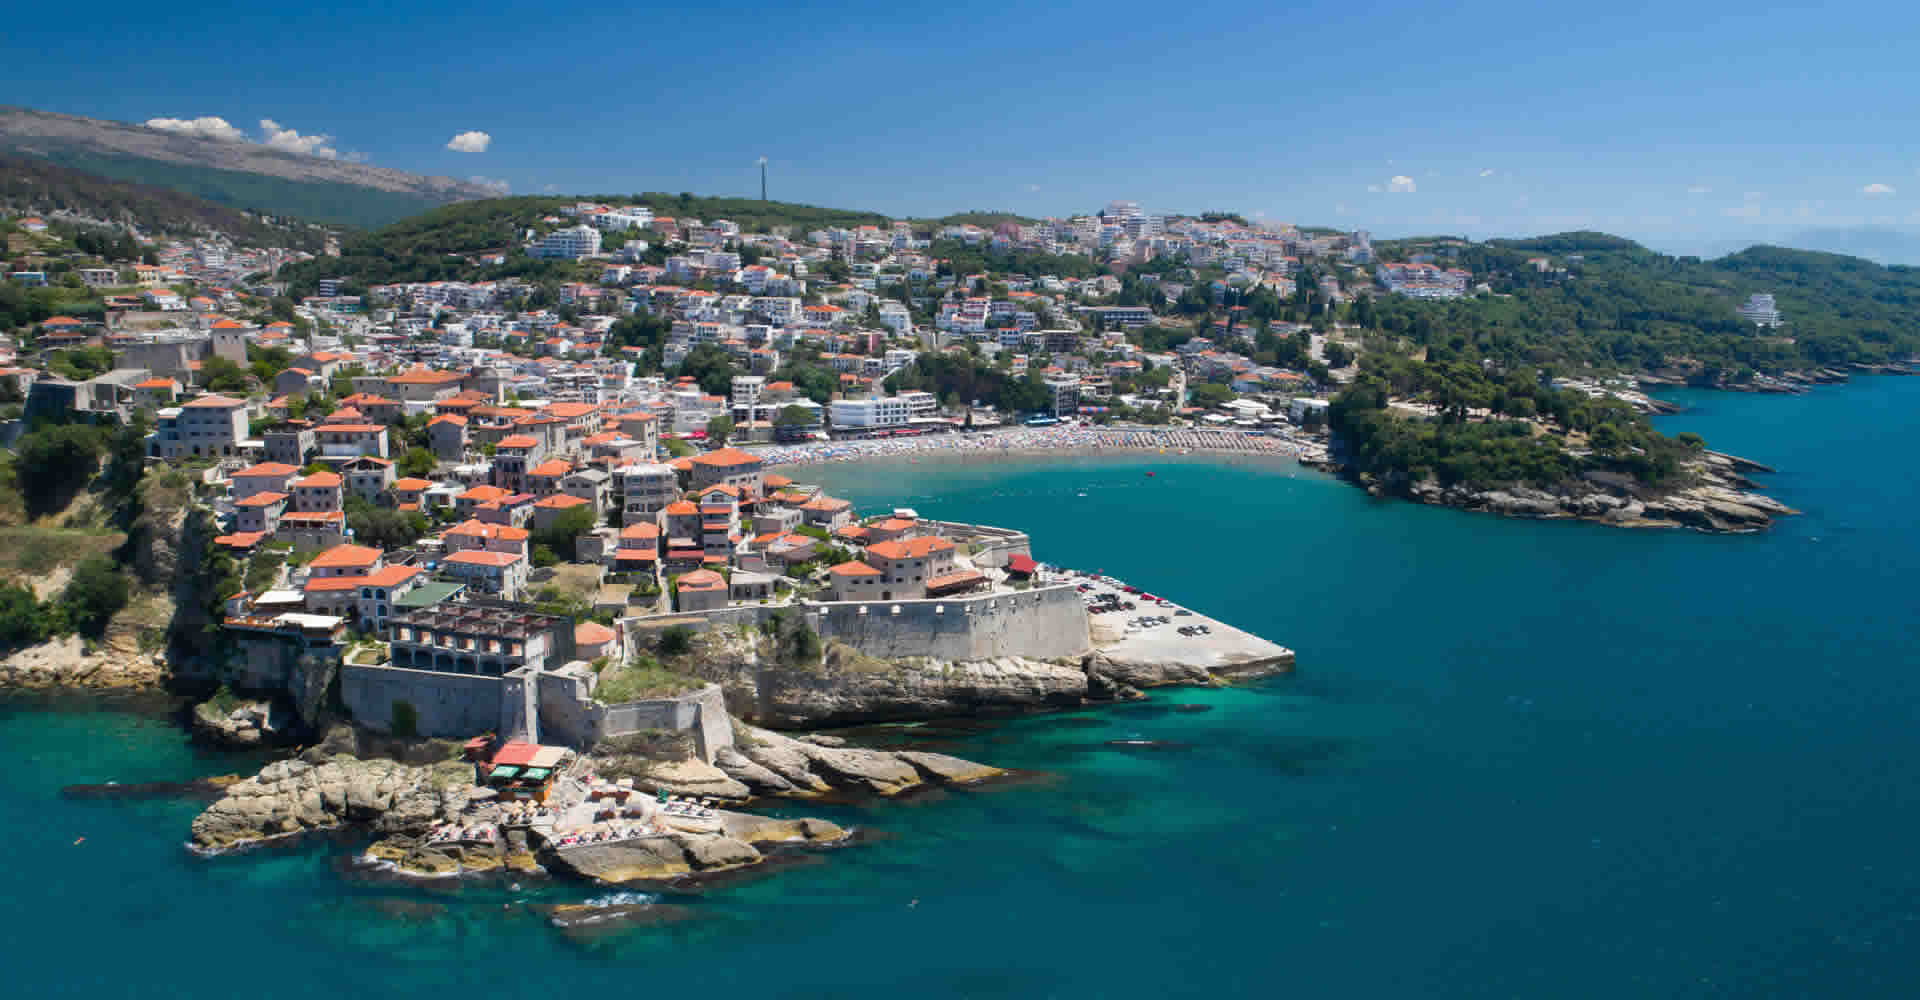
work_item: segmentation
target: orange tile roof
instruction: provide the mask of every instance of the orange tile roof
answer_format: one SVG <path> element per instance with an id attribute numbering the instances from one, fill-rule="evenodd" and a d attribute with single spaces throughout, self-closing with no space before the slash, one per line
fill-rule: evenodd
<path id="1" fill-rule="evenodd" d="M 431 487 L 435 484 L 433 480 L 413 477 L 405 477 L 396 480 L 392 485 L 395 490 L 423 490 Z"/>
<path id="2" fill-rule="evenodd" d="M 315 557 L 310 565 L 315 568 L 331 568 L 372 565 L 382 557 L 381 550 L 352 544 L 342 544 L 331 547 Z"/>
<path id="3" fill-rule="evenodd" d="M 829 572 L 834 575 L 850 577 L 857 576 L 881 576 L 880 571 L 860 561 L 850 561 L 838 564 L 830 568 Z"/>
<path id="4" fill-rule="evenodd" d="M 671 515 L 690 515 L 698 513 L 698 508 L 690 501 L 681 500 L 671 503 L 664 508 L 664 513 Z"/>
<path id="5" fill-rule="evenodd" d="M 723 589 L 727 586 L 725 578 L 713 570 L 698 569 L 679 577 L 676 585 L 679 590 L 709 591 Z"/>
<path id="6" fill-rule="evenodd" d="M 588 500 L 567 494 L 556 494 L 539 500 L 533 505 L 537 508 L 554 509 L 569 509 L 588 504 Z"/>
<path id="7" fill-rule="evenodd" d="M 478 550 L 464 550 L 445 557 L 445 562 L 450 563 L 504 567 L 520 561 L 522 557 L 516 553 L 507 553 Z"/>
<path id="8" fill-rule="evenodd" d="M 264 462 L 241 470 L 232 474 L 233 479 L 262 476 L 290 476 L 299 471 L 298 467 L 284 463 Z"/>
<path id="9" fill-rule="evenodd" d="M 527 472 L 530 475 L 548 477 L 564 477 L 573 471 L 573 467 L 570 462 L 560 459 L 553 459 L 542 463 Z"/>
<path id="10" fill-rule="evenodd" d="M 292 484 L 296 487 L 323 488 L 338 487 L 342 485 L 342 480 L 340 476 L 331 472 L 321 472 L 297 480 Z"/>
<path id="11" fill-rule="evenodd" d="M 510 494 L 504 489 L 488 485 L 477 485 L 460 494 L 458 499 L 469 500 L 476 502 L 483 502 L 497 500 Z"/>
<path id="12" fill-rule="evenodd" d="M 529 538 L 531 533 L 526 529 L 505 525 L 494 524 L 474 519 L 470 519 L 447 530 L 446 535 L 455 536 L 485 538 L 497 538 L 507 541 L 523 541 Z"/>
<path id="13" fill-rule="evenodd" d="M 235 507 L 263 507 L 287 500 L 290 496 L 285 493 L 264 491 L 235 502 Z"/>
<path id="14" fill-rule="evenodd" d="M 690 458 L 692 462 L 703 465 L 723 468 L 762 462 L 761 458 L 738 449 L 728 447 Z"/>
<path id="15" fill-rule="evenodd" d="M 617 634 L 613 630 L 595 622 L 583 622 L 576 625 L 575 630 L 575 643 L 582 645 L 596 645 L 608 642 L 616 638 Z"/>
<path id="16" fill-rule="evenodd" d="M 228 408 L 241 407 L 245 405 L 245 401 L 221 395 L 207 395 L 183 404 L 187 408 Z"/>
<path id="17" fill-rule="evenodd" d="M 497 447 L 502 448 L 532 448 L 538 445 L 538 440 L 529 435 L 521 434 L 506 436 L 498 442 Z"/>
<path id="18" fill-rule="evenodd" d="M 869 547 L 867 551 L 870 555 L 889 560 L 912 558 L 924 558 L 934 553 L 951 550 L 955 547 L 951 541 L 937 536 L 925 536 L 916 538 L 896 540 L 878 543 Z"/>

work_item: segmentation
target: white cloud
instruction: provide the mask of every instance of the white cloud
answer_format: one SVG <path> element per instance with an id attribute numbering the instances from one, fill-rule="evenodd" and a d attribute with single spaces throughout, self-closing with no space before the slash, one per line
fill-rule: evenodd
<path id="1" fill-rule="evenodd" d="M 1377 184 L 1371 184 L 1367 185 L 1367 191 L 1376 193 L 1382 190 L 1381 186 Z"/>
<path id="2" fill-rule="evenodd" d="M 1416 191 L 1416 185 L 1412 177 L 1405 175 L 1397 175 L 1390 179 L 1386 186 L 1386 190 L 1391 193 L 1412 193 Z"/>
<path id="3" fill-rule="evenodd" d="M 1036 193 L 1040 191 L 1040 186 L 1037 184 L 1031 184 L 1026 185 L 1026 190 L 1031 193 Z"/>
<path id="4" fill-rule="evenodd" d="M 1896 193 L 1894 188 L 1890 185 L 1876 182 L 1868 184 L 1861 189 L 1861 193 L 1868 196 L 1881 196 L 1892 195 Z"/>
<path id="5" fill-rule="evenodd" d="M 283 127 L 273 119 L 262 119 L 259 124 L 263 134 L 262 143 L 270 148 L 293 153 L 331 159 L 339 158 L 339 151 L 332 146 L 333 137 L 325 135 L 304 135 L 293 129 Z"/>
<path id="6" fill-rule="evenodd" d="M 1748 191 L 1743 194 L 1743 199 L 1747 202 L 1752 203 L 1765 200 L 1766 196 L 1765 192 L 1755 191 Z"/>
<path id="7" fill-rule="evenodd" d="M 502 195 L 508 194 L 511 189 L 509 182 L 505 180 L 476 175 L 468 178 L 471 182 L 478 184 Z"/>
<path id="8" fill-rule="evenodd" d="M 1496 172 L 1491 168 L 1486 168 L 1481 170 L 1480 169 L 1478 176 L 1484 178 L 1493 176 Z"/>
<path id="9" fill-rule="evenodd" d="M 492 140 L 491 134 L 483 131 L 465 131 L 454 136 L 446 143 L 446 148 L 453 151 L 467 153 L 479 153 L 487 151 Z"/>
<path id="10" fill-rule="evenodd" d="M 1687 193 L 1691 195 L 1701 195 L 1711 193 L 1712 187 L 1705 185 L 1695 185 L 1687 188 Z"/>
<path id="11" fill-rule="evenodd" d="M 1334 206 L 1335 215 L 1345 215 L 1347 211 L 1347 206 L 1343 203 L 1336 203 Z"/>
<path id="12" fill-rule="evenodd" d="M 163 118 L 152 118 L 145 122 L 147 127 L 203 138 L 234 142 L 243 142 L 249 140 L 245 133 L 222 118 L 214 116 L 205 116 L 192 119 Z"/>

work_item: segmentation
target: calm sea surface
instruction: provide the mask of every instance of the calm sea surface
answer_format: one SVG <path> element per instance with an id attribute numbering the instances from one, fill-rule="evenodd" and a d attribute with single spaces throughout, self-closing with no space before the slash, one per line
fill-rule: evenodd
<path id="1" fill-rule="evenodd" d="M 622 933 L 563 934 L 544 921 L 544 904 L 646 898 L 551 884 L 407 887 L 341 872 L 350 845 L 318 844 L 202 862 L 180 848 L 196 802 L 67 800 L 67 783 L 168 780 L 254 768 L 259 760 L 196 754 L 176 724 L 153 714 L 77 702 L 0 701 L 0 740 L 12 765 L 0 809 L 13 864 L 0 904 L 11 996 L 540 997 L 715 991 L 709 995 L 1146 997 L 1260 994 L 1325 997 L 1915 996 L 1920 990 L 1920 784 L 1915 768 L 1920 479 L 1906 463 L 1920 427 L 1920 379 L 1876 379 L 1790 399 L 1689 393 L 1695 411 L 1663 422 L 1780 469 L 1770 492 L 1808 513 L 1761 537 L 1720 537 L 1514 521 L 1384 501 L 1287 464 L 1151 457 L 892 464 L 807 471 L 862 506 L 1026 527 L 1041 559 L 1115 574 L 1297 649 L 1297 674 L 1228 691 L 1160 691 L 1147 703 L 974 725 L 877 728 L 861 739 L 918 743 L 1031 773 L 1019 783 L 869 806 L 793 809 L 860 826 L 868 840 L 762 877 L 655 902 L 661 922 Z"/>

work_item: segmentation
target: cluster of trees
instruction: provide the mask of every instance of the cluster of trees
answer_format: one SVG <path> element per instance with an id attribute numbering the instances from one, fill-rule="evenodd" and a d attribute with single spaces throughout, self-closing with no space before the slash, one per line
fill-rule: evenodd
<path id="1" fill-rule="evenodd" d="M 973 246 L 958 240 L 938 240 L 933 242 L 929 252 L 933 257 L 945 259 L 936 269 L 938 274 L 962 276 L 985 273 L 1040 275 L 1079 278 L 1088 278 L 1098 273 L 1098 267 L 1091 258 L 1079 255 L 1055 255 L 1033 250 L 1017 249 L 1005 252 L 995 252 L 984 246 Z"/>
<path id="2" fill-rule="evenodd" d="M 96 556 L 78 564 L 64 589 L 56 596 L 45 601 L 39 600 L 31 589 L 13 584 L 0 584 L 0 646 L 15 647 L 33 644 L 54 636 L 76 633 L 96 638 L 102 635 L 112 616 L 124 607 L 130 599 L 130 586 L 125 573 L 118 569 L 109 557 Z"/>
<path id="3" fill-rule="evenodd" d="M 1500 378 L 1478 365 L 1455 362 L 1432 363 L 1376 353 L 1363 360 L 1363 375 L 1333 400 L 1328 421 L 1347 452 L 1349 469 L 1398 484 L 1434 478 L 1445 485 L 1489 486 L 1515 484 L 1550 487 L 1597 468 L 1628 475 L 1648 487 L 1670 484 L 1681 474 L 1685 461 L 1705 445 L 1697 435 L 1665 436 L 1654 429 L 1646 417 L 1618 399 L 1591 399 L 1579 391 L 1555 389 L 1533 369 L 1520 369 Z M 1393 397 L 1418 399 L 1437 408 L 1435 419 L 1417 419 L 1390 412 L 1387 402 Z"/>
<path id="4" fill-rule="evenodd" d="M 106 424 L 50 424 L 37 427 L 16 441 L 7 471 L 23 501 L 27 517 L 34 518 L 64 509 L 101 471 L 102 458 L 108 460 L 100 485 L 113 503 L 122 505 L 131 498 L 144 469 L 146 423 L 138 417 L 126 426 Z"/>
<path id="5" fill-rule="evenodd" d="M 1025 376 L 1017 376 L 992 368 L 977 358 L 924 353 L 885 381 L 885 387 L 892 392 L 922 390 L 932 392 L 943 404 L 980 402 L 1008 412 L 1051 410 L 1052 393 L 1045 385 L 1038 371 L 1030 369 Z"/>
<path id="6" fill-rule="evenodd" d="M 596 526 L 592 505 L 583 505 L 561 512 L 546 528 L 534 531 L 532 535 L 534 563 L 543 566 L 576 559 L 575 543 L 579 537 L 588 533 Z"/>
<path id="7" fill-rule="evenodd" d="M 55 287 L 28 288 L 12 281 L 0 281 L 0 331 L 32 326 L 57 315 L 67 315 L 78 319 L 100 321 L 105 315 L 103 301 L 84 290 Z"/>
<path id="8" fill-rule="evenodd" d="M 348 526 L 352 530 L 356 543 L 388 549 L 409 545 L 423 536 L 432 528 L 426 516 L 416 511 L 402 511 L 373 504 L 354 494 L 346 498 L 343 504 Z"/>

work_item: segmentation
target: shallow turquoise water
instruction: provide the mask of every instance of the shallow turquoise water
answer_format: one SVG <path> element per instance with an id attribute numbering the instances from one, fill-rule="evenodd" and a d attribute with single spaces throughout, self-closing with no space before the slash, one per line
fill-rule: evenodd
<path id="1" fill-rule="evenodd" d="M 1776 496 L 1809 512 L 1763 537 L 1722 537 L 1511 521 L 1380 500 L 1289 465 L 1129 456 L 1090 460 L 896 464 L 810 472 L 867 509 L 906 504 L 928 515 L 1019 525 L 1034 533 L 1039 558 L 1113 573 L 1296 648 L 1298 674 L 1234 690 L 1161 692 L 1144 704 L 962 727 L 887 727 L 861 738 L 910 740 L 1032 773 L 1017 784 L 868 806 L 799 809 L 861 826 L 873 839 L 765 877 L 666 901 L 685 920 L 588 941 L 555 933 L 531 904 L 610 895 L 554 886 L 408 889 L 339 872 L 344 846 L 321 844 L 206 862 L 179 850 L 194 803 L 68 801 L 57 794 L 67 782 L 176 778 L 237 768 L 234 761 L 193 755 L 174 726 L 137 715 L 12 703 L 0 711 L 0 734 L 18 765 L 0 812 L 14 838 L 15 877 L 2 895 L 15 992 L 24 996 L 204 995 L 268 987 L 275 996 L 405 996 L 443 990 L 696 988 L 801 995 L 1146 997 L 1258 992 L 1324 996 L 1914 995 L 1920 980 L 1914 717 L 1920 696 L 1911 646 L 1920 482 L 1901 462 L 1920 427 L 1920 379 L 1877 379 L 1793 399 L 1687 394 L 1696 411 L 1665 423 L 1786 471 L 1766 478 Z"/>

